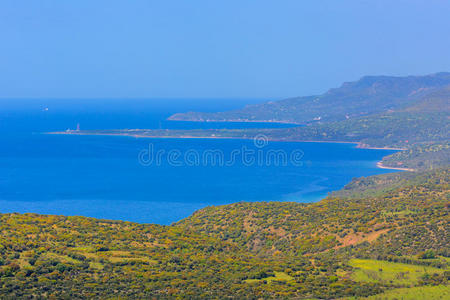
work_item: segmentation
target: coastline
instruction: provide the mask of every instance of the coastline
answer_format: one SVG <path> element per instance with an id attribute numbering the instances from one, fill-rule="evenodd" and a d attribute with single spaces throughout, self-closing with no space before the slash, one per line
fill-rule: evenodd
<path id="1" fill-rule="evenodd" d="M 378 161 L 376 165 L 378 168 L 385 169 L 389 169 L 403 171 L 415 172 L 415 169 L 407 168 L 394 167 L 384 166 L 382 162 L 383 161 L 379 161 L 379 163 Z"/>
<path id="2" fill-rule="evenodd" d="M 171 121 L 190 122 L 212 122 L 233 123 L 267 123 L 284 124 L 301 125 L 305 125 L 305 123 L 301 123 L 295 122 L 285 121 L 259 120 L 239 119 L 216 120 L 214 119 L 203 120 L 197 119 L 190 120 L 182 119 L 178 119 L 169 117 L 165 120 Z"/>
<path id="3" fill-rule="evenodd" d="M 251 140 L 255 137 L 243 137 L 221 136 L 204 136 L 182 135 L 175 136 L 171 135 L 145 135 L 141 134 L 119 133 L 96 132 L 76 131 L 72 131 L 68 132 L 64 131 L 58 131 L 56 132 L 46 132 L 43 134 L 62 135 L 87 135 L 110 136 L 127 136 L 137 138 L 148 138 L 175 139 L 232 139 Z M 268 138 L 268 141 L 279 142 L 290 142 L 313 143 L 331 143 L 350 144 L 354 144 L 356 148 L 362 149 L 385 150 L 390 150 L 403 151 L 408 149 L 403 148 L 385 147 L 375 147 L 365 144 L 361 142 L 343 141 L 334 141 L 312 140 L 279 139 L 272 139 Z M 400 170 L 403 168 L 397 168 Z"/>

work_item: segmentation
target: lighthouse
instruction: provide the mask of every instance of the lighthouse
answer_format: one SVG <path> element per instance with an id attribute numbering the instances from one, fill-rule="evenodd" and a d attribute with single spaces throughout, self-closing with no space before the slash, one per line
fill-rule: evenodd
<path id="1" fill-rule="evenodd" d="M 80 131 L 80 125 L 78 122 L 77 125 L 76 131 Z"/>

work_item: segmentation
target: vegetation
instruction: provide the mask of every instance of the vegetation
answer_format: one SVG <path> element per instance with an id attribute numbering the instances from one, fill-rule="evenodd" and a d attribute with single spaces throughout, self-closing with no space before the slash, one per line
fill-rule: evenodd
<path id="1" fill-rule="evenodd" d="M 245 280 L 245 282 L 250 283 L 254 283 L 262 281 L 265 281 L 265 283 L 270 283 L 273 281 L 290 281 L 294 280 L 294 277 L 290 276 L 284 272 L 278 272 L 274 271 L 274 275 L 272 276 L 266 277 L 260 276 L 263 278 L 259 279 L 249 279 Z"/>
<path id="2" fill-rule="evenodd" d="M 369 282 L 383 282 L 387 284 L 391 283 L 401 285 L 416 284 L 425 276 L 432 274 L 442 274 L 445 270 L 428 266 L 421 266 L 409 264 L 391 262 L 367 259 L 351 259 L 348 264 L 356 269 L 352 275 L 352 279 L 356 281 Z"/>
<path id="3" fill-rule="evenodd" d="M 417 171 L 415 172 L 403 172 L 389 173 L 365 177 L 355 178 L 340 190 L 331 193 L 332 196 L 342 198 L 360 198 L 378 196 L 382 196 L 400 187 L 414 186 L 426 180 L 430 173 L 431 172 Z M 410 161 L 407 156 L 404 161 Z M 401 151 L 396 153 L 402 153 Z"/>
<path id="4" fill-rule="evenodd" d="M 449 114 L 442 112 L 430 113 L 424 114 L 420 113 L 398 112 L 393 113 L 387 113 L 343 121 L 289 129 L 285 129 L 287 138 L 294 140 L 312 140 L 361 142 L 363 146 L 374 147 L 395 147 L 402 148 L 409 147 L 417 143 L 428 142 L 444 142 L 449 140 L 450 125 L 447 118 Z"/>
<path id="5" fill-rule="evenodd" d="M 379 300 L 399 300 L 397 299 L 406 300 L 415 300 L 419 299 L 436 300 L 442 300 L 450 298 L 450 285 L 438 285 L 436 286 L 425 286 L 409 288 L 402 288 L 385 291 L 384 293 L 378 295 L 370 296 L 366 298 L 360 298 L 358 299 Z"/>
<path id="6" fill-rule="evenodd" d="M 442 143 L 434 143 L 418 144 L 405 151 L 395 153 L 383 158 L 383 165 L 387 166 L 396 167 L 409 168 L 419 170 L 430 170 L 442 166 L 450 165 L 450 142 L 444 142 Z"/>
<path id="7" fill-rule="evenodd" d="M 339 198 L 332 196 L 313 204 L 276 202 L 268 203 L 240 203 L 202 209 L 188 218 L 170 226 L 164 226 L 92 219 L 83 217 L 48 216 L 31 214 L 0 214 L 0 293 L 3 298 L 163 298 L 167 299 L 176 298 L 312 298 L 325 299 L 375 295 L 392 289 L 418 287 L 425 290 L 428 286 L 445 285 L 450 274 L 449 269 L 449 168 L 424 172 L 411 179 L 415 183 L 398 185 L 380 195 L 361 198 Z"/>

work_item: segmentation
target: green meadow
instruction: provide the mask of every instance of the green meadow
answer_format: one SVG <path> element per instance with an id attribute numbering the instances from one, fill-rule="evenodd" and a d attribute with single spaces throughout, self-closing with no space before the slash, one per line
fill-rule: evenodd
<path id="1" fill-rule="evenodd" d="M 267 281 L 265 282 L 269 283 L 273 281 L 290 281 L 294 279 L 293 277 L 283 272 L 279 272 L 275 271 L 274 274 L 274 276 L 267 277 L 262 279 L 248 279 L 244 282 L 251 283 L 263 281 Z"/>
<path id="2" fill-rule="evenodd" d="M 450 299 L 450 286 L 446 285 L 439 285 L 437 286 L 425 286 L 409 288 L 402 288 L 390 290 L 378 295 L 371 296 L 363 299 L 372 300 L 419 300 L 417 299 L 431 300 Z"/>
<path id="3" fill-rule="evenodd" d="M 422 266 L 400 263 L 368 259 L 352 259 L 348 263 L 356 269 L 352 275 L 352 279 L 358 282 L 373 282 L 386 284 L 403 285 L 407 286 L 416 285 L 425 274 L 440 274 L 445 271 L 442 269 L 426 266 Z"/>

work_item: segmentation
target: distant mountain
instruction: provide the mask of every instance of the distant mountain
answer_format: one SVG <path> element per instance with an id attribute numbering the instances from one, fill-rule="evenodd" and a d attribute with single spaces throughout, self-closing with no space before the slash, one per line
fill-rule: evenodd
<path id="1" fill-rule="evenodd" d="M 275 122 L 288 122 L 304 124 L 314 122 L 324 122 L 345 120 L 380 113 L 406 109 L 410 106 L 416 110 L 424 109 L 429 110 L 430 108 L 425 100 L 429 97 L 441 98 L 441 102 L 430 109 L 437 109 L 443 105 L 448 107 L 448 97 L 442 98 L 442 94 L 450 95 L 450 73 L 444 72 L 423 76 L 394 77 L 390 76 L 366 76 L 355 82 L 347 82 L 338 88 L 331 89 L 324 94 L 317 96 L 299 97 L 247 106 L 242 109 L 215 113 L 191 112 L 174 114 L 168 119 L 173 120 L 196 121 L 252 121 Z"/>
<path id="2" fill-rule="evenodd" d="M 265 129 L 213 129 L 181 130 L 157 130 L 145 129 L 123 130 L 96 130 L 76 132 L 74 134 L 90 134 L 123 135 L 146 137 L 179 138 L 241 138 L 248 139 L 263 134 L 268 140 L 279 141 L 316 141 L 339 142 L 352 142 L 359 143 L 360 147 L 380 147 L 409 148 L 419 143 L 444 143 L 450 139 L 450 118 L 449 111 L 450 89 L 445 88 L 416 99 L 407 107 L 396 110 L 363 116 L 332 122 L 321 122 L 311 123 L 306 126 L 300 126 L 291 128 Z"/>

